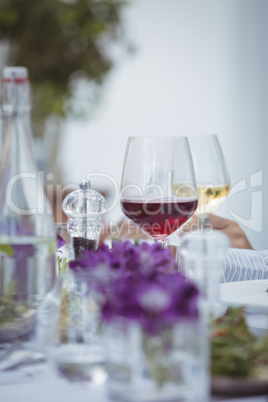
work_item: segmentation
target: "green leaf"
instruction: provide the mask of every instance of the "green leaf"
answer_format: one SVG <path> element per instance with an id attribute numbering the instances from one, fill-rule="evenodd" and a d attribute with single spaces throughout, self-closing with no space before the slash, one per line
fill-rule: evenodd
<path id="1" fill-rule="evenodd" d="M 70 260 L 66 260 L 68 259 L 66 257 L 62 258 L 61 259 L 58 255 L 57 261 L 58 259 L 58 272 L 59 276 L 60 274 L 68 272 L 69 266 L 69 264 Z"/>
<path id="2" fill-rule="evenodd" d="M 56 249 L 56 240 L 49 240 L 47 241 L 46 242 L 46 243 L 48 247 L 49 255 L 53 255 L 55 253 Z"/>
<path id="3" fill-rule="evenodd" d="M 1 252 L 9 256 L 13 256 L 14 254 L 14 248 L 12 246 L 5 244 L 0 244 L 0 252 Z"/>

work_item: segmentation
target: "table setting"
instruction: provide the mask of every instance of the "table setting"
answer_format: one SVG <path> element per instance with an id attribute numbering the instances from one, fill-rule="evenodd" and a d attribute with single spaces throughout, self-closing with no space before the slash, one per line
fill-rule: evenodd
<path id="1" fill-rule="evenodd" d="M 209 213 L 214 212 L 228 194 L 231 185 L 217 135 L 201 136 L 197 144 L 182 136 L 160 136 L 128 137 L 121 181 L 120 203 L 123 214 L 151 238 L 143 241 L 127 237 L 122 240 L 99 241 L 107 206 L 104 196 L 92 188 L 89 180 L 81 180 L 78 189 L 66 195 L 62 203 L 62 208 L 68 219 L 68 224 L 54 223 L 50 209 L 34 163 L 33 151 L 30 146 L 30 102 L 27 69 L 18 66 L 5 69 L 2 81 L 2 108 L 5 133 L 5 139 L 0 171 L 0 401 L 13 401 L 21 397 L 28 401 L 87 401 L 158 402 L 226 400 L 265 401 L 268 394 L 268 336 L 267 332 L 268 280 L 221 283 L 224 272 L 225 256 L 230 245 L 227 236 L 212 230 Z M 172 249 L 172 238 L 195 213 L 198 219 L 195 228 L 177 237 Z"/>

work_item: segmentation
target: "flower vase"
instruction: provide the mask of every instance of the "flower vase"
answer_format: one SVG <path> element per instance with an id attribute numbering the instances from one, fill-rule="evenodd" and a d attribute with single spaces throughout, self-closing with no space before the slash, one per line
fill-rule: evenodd
<path id="1" fill-rule="evenodd" d="M 139 324 L 123 320 L 118 320 L 108 324 L 106 331 L 106 343 L 108 376 L 108 392 L 110 400 L 129 402 L 147 402 L 196 401 L 200 402 L 209 400 L 208 347 L 208 339 L 205 326 L 200 319 L 193 321 L 183 321 L 156 335 L 151 335 L 144 332 Z"/>

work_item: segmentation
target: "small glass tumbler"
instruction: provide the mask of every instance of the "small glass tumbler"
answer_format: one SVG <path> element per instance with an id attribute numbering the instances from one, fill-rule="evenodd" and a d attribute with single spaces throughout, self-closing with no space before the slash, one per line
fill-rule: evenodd
<path id="1" fill-rule="evenodd" d="M 59 289 L 59 302 L 56 309 L 54 302 L 53 316 L 48 333 L 48 354 L 49 360 L 54 369 L 61 378 L 73 383 L 84 383 L 92 385 L 99 385 L 104 383 L 107 377 L 106 368 L 104 358 L 102 337 L 100 327 L 101 323 L 100 318 L 100 310 L 101 296 L 95 284 L 94 276 L 90 275 L 81 275 L 70 272 L 64 275 L 64 279 L 58 278 L 62 281 L 62 285 Z"/>
<path id="2" fill-rule="evenodd" d="M 205 230 L 197 231 L 185 234 L 181 240 L 179 252 L 180 258 L 180 269 L 188 279 L 194 282 L 199 289 L 201 293 L 203 301 L 208 313 L 218 316 L 222 313 L 222 303 L 220 302 L 219 291 L 219 285 L 223 280 L 225 264 L 225 258 L 227 250 L 229 246 L 229 239 L 225 234 L 208 227 Z"/>

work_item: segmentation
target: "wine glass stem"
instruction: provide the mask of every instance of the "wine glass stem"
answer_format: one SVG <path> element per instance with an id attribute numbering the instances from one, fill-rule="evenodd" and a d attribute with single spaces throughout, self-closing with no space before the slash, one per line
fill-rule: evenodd
<path id="1" fill-rule="evenodd" d="M 208 226 L 209 226 L 210 222 L 210 218 L 208 214 L 203 213 L 198 216 L 198 228 L 201 233 L 203 233 Z"/>
<path id="2" fill-rule="evenodd" d="M 167 247 L 166 243 L 166 239 L 161 240 L 163 239 L 159 240 L 156 240 L 154 241 L 160 244 L 162 248 L 166 248 Z"/>

